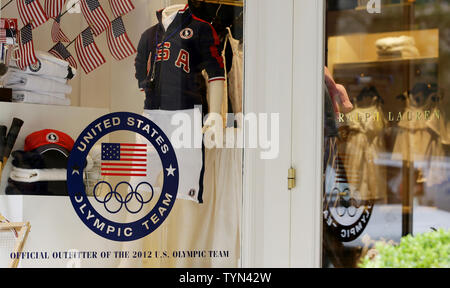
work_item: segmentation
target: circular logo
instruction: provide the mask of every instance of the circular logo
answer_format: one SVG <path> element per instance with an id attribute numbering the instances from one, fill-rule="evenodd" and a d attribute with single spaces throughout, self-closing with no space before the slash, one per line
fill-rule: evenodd
<path id="1" fill-rule="evenodd" d="M 123 242 L 137 240 L 148 235 L 157 229 L 167 218 L 176 200 L 179 182 L 178 164 L 175 152 L 169 139 L 159 127 L 150 120 L 140 115 L 132 113 L 119 112 L 106 115 L 91 123 L 80 135 L 76 141 L 68 161 L 67 182 L 70 199 L 77 214 L 87 227 L 100 236 L 110 240 Z M 84 168 L 88 154 L 95 144 L 110 134 L 118 131 L 127 131 L 141 136 L 149 142 L 161 161 L 163 176 L 163 185 L 157 193 L 145 174 L 145 164 L 146 158 L 139 158 L 138 155 L 145 154 L 146 149 L 135 149 L 133 144 L 113 143 L 102 143 L 101 156 L 102 164 L 113 162 L 122 168 L 110 168 L 111 171 L 138 171 L 133 175 L 128 173 L 132 178 L 139 175 L 139 184 L 134 186 L 128 182 L 122 181 L 115 183 L 108 182 L 116 177 L 106 178 L 108 181 L 102 180 L 95 184 L 92 197 L 87 195 L 84 180 Z M 117 217 L 125 215 L 126 219 L 133 219 L 126 223 L 120 222 Z M 130 159 L 121 158 L 121 156 L 140 160 L 139 164 L 129 163 Z M 119 172 L 109 175 L 125 176 Z M 143 210 L 144 206 L 149 206 L 148 210 Z M 134 144 L 139 148 L 143 144 Z M 140 153 L 132 155 L 134 150 Z M 128 168 L 122 167 L 129 164 Z M 127 216 L 136 216 L 136 218 Z"/>
<path id="2" fill-rule="evenodd" d="M 56 143 L 60 140 L 59 139 L 58 135 L 52 132 L 52 133 L 47 134 L 46 136 L 46 140 L 51 143 Z"/>
<path id="3" fill-rule="evenodd" d="M 343 185 L 336 187 L 324 195 L 324 209 L 323 213 L 326 224 L 335 236 L 342 242 L 350 242 L 358 238 L 366 228 L 372 213 L 373 205 L 373 201 L 361 201 L 359 193 L 356 189 L 353 193 L 350 188 Z"/>
<path id="4" fill-rule="evenodd" d="M 193 30 L 190 28 L 187 28 L 183 29 L 180 33 L 180 37 L 183 39 L 187 39 L 185 40 L 192 38 L 194 34 Z"/>
<path id="5" fill-rule="evenodd" d="M 39 59 L 37 59 L 37 62 L 33 64 L 32 63 L 29 67 L 32 72 L 37 72 L 41 69 L 42 65 Z"/>

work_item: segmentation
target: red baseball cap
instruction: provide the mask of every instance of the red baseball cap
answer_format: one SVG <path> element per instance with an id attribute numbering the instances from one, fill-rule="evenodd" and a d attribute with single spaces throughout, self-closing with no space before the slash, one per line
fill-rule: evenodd
<path id="1" fill-rule="evenodd" d="M 74 145 L 74 140 L 68 135 L 60 131 L 56 130 L 48 129 L 35 132 L 27 136 L 25 140 L 25 151 L 35 151 L 41 154 L 51 150 L 55 150 L 61 152 L 67 157 L 68 157 Z"/>

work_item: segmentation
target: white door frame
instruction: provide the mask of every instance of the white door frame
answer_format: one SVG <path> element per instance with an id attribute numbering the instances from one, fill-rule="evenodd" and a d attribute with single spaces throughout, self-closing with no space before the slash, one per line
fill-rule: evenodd
<path id="1" fill-rule="evenodd" d="M 245 113 L 280 113 L 280 153 L 278 158 L 273 160 L 261 160 L 259 149 L 244 149 L 244 187 L 242 237 L 242 267 L 320 267 L 321 223 L 321 203 L 322 115 L 322 108 L 323 58 L 324 0 L 246 0 L 245 41 Z M 297 169 L 297 188 L 289 191 L 287 185 L 287 171 L 292 166 Z"/>
<path id="2" fill-rule="evenodd" d="M 291 240 L 293 244 L 291 252 L 291 267 L 321 267 L 322 229 L 322 201 L 323 181 L 322 177 L 323 157 L 323 115 L 324 73 L 325 11 L 326 5 L 325 0 L 318 0 L 312 1 L 304 0 L 298 1 L 294 0 L 295 28 L 294 47 L 294 80 L 293 89 L 294 93 L 293 108 L 293 153 L 292 157 L 293 165 L 297 170 L 297 186 L 292 192 L 292 225 Z"/>

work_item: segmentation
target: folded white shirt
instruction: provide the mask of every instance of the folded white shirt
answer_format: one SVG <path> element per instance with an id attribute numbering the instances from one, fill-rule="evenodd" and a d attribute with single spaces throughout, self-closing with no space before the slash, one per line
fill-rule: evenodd
<path id="1" fill-rule="evenodd" d="M 414 47 L 416 43 L 415 42 L 414 38 L 409 36 L 400 36 L 398 37 L 387 37 L 379 39 L 375 42 L 375 44 L 378 50 L 388 50 L 396 47 L 405 46 L 412 46 Z"/>
<path id="2" fill-rule="evenodd" d="M 13 167 L 10 173 L 10 177 L 13 181 L 25 183 L 43 182 L 50 181 L 67 181 L 67 169 L 25 169 Z"/>
<path id="3" fill-rule="evenodd" d="M 6 76 L 4 84 L 5 88 L 10 88 L 14 90 L 21 90 L 32 91 L 38 93 L 57 93 L 70 94 L 72 91 L 72 86 L 49 79 L 19 72 L 15 69 L 11 69 Z"/>
<path id="4" fill-rule="evenodd" d="M 65 79 L 69 76 L 69 63 L 63 60 L 59 59 L 48 53 L 43 52 L 39 51 L 35 53 L 39 61 L 36 65 L 29 66 L 24 69 L 26 70 L 19 70 L 27 74 L 43 76 L 56 78 Z M 12 60 L 11 66 L 18 68 L 16 64 Z M 76 76 L 76 70 L 71 67 L 72 73 Z"/>
<path id="5" fill-rule="evenodd" d="M 19 103 L 25 103 L 40 104 L 49 105 L 70 106 L 72 102 L 63 94 L 58 94 L 50 95 L 40 94 L 29 91 L 12 91 L 12 102 Z"/>
<path id="6" fill-rule="evenodd" d="M 61 65 L 65 67 L 70 64 L 67 61 L 60 59 L 47 52 L 42 51 L 38 51 L 36 52 L 38 56 L 39 57 L 54 63 L 58 65 Z M 73 76 L 74 78 L 77 74 L 77 70 L 74 67 L 70 66 Z"/>

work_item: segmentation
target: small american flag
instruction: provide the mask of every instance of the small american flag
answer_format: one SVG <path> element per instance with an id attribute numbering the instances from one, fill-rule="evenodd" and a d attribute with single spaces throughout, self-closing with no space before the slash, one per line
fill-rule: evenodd
<path id="1" fill-rule="evenodd" d="M 66 1 L 67 0 L 45 0 L 44 7 L 45 12 L 48 18 L 54 18 L 59 17 L 59 16 Z"/>
<path id="2" fill-rule="evenodd" d="M 60 42 L 59 42 L 49 50 L 49 53 L 60 59 L 67 61 L 70 65 L 70 66 L 75 68 L 76 70 L 77 68 L 77 64 L 74 58 L 64 45 Z"/>
<path id="3" fill-rule="evenodd" d="M 24 25 L 31 24 L 33 29 L 47 22 L 48 18 L 38 0 L 17 0 L 17 6 L 20 17 Z"/>
<path id="4" fill-rule="evenodd" d="M 98 36 L 110 26 L 110 22 L 108 17 L 103 9 L 100 4 L 98 0 L 81 0 L 81 9 L 84 16 L 89 25 L 92 29 L 95 36 Z"/>
<path id="5" fill-rule="evenodd" d="M 32 35 L 32 28 L 30 24 L 28 24 L 22 28 L 18 34 L 17 38 L 19 48 L 16 53 L 16 58 L 19 59 L 15 62 L 19 68 L 23 70 L 28 66 L 34 64 L 38 61 L 37 57 L 35 55 L 33 42 Z"/>
<path id="6" fill-rule="evenodd" d="M 136 50 L 127 35 L 124 24 L 120 16 L 111 22 L 111 26 L 107 30 L 107 41 L 109 49 L 113 57 L 118 61 L 123 59 L 136 53 Z"/>
<path id="7" fill-rule="evenodd" d="M 135 8 L 131 0 L 109 0 L 110 6 L 113 13 L 115 17 L 123 16 L 124 15 L 135 9 Z"/>
<path id="8" fill-rule="evenodd" d="M 79 35 L 75 41 L 75 50 L 80 64 L 86 74 L 87 74 L 94 70 L 106 62 L 103 56 L 94 41 L 93 35 L 91 29 L 87 28 Z"/>
<path id="9" fill-rule="evenodd" d="M 51 34 L 53 42 L 70 42 L 70 40 L 69 39 L 61 29 L 60 24 L 60 16 L 58 15 L 54 20 L 54 22 L 52 28 Z"/>
<path id="10" fill-rule="evenodd" d="M 147 144 L 109 143 L 102 143 L 102 148 L 101 155 L 102 159 L 101 166 L 101 176 L 138 176 L 143 177 L 147 176 Z"/>

